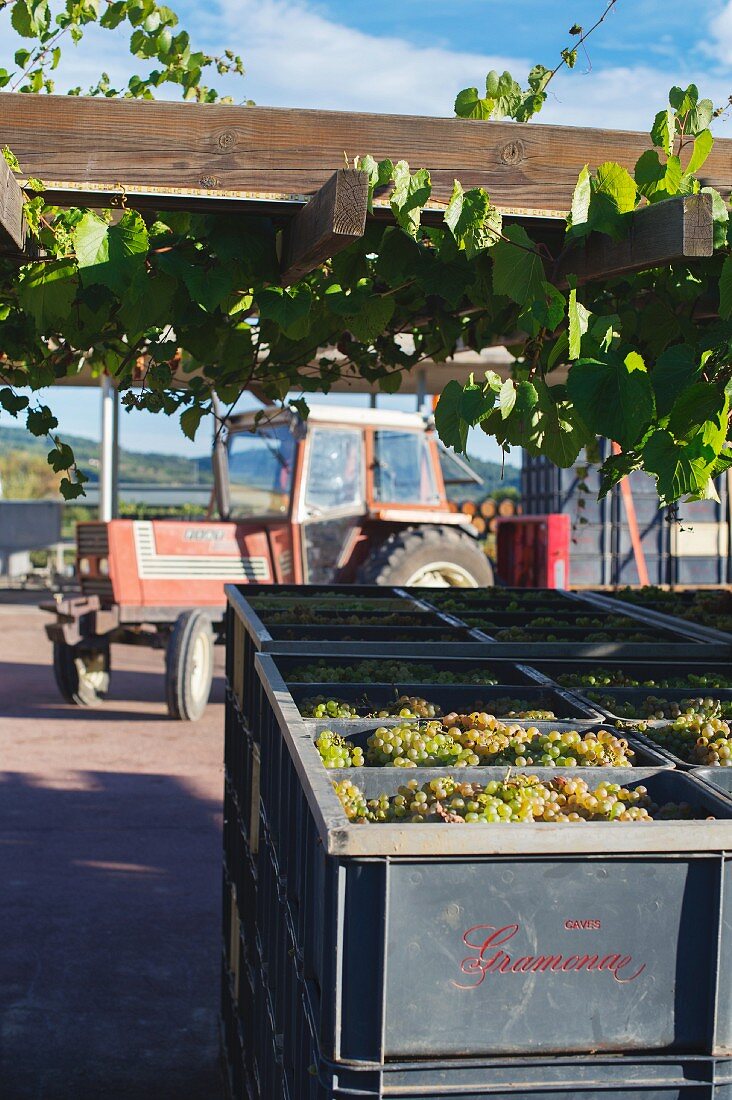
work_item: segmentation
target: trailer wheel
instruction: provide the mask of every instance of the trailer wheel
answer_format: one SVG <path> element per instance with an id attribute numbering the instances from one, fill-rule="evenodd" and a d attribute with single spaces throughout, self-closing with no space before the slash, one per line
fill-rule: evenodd
<path id="1" fill-rule="evenodd" d="M 189 721 L 197 720 L 203 714 L 209 699 L 213 675 L 213 632 L 210 620 L 206 614 L 198 609 L 182 613 L 176 621 L 168 642 L 166 652 L 166 693 L 168 712 L 172 718 Z"/>
<path id="2" fill-rule="evenodd" d="M 67 703 L 84 706 L 97 706 L 102 703 L 109 689 L 110 675 L 110 651 L 108 645 L 95 650 L 79 648 L 57 640 L 53 645 L 53 666 L 56 683 L 62 696 Z"/>
<path id="3" fill-rule="evenodd" d="M 359 582 L 412 587 L 484 587 L 494 585 L 494 575 L 490 561 L 470 535 L 451 527 L 425 525 L 418 528 L 408 528 L 391 534 L 362 567 L 359 574 Z"/>

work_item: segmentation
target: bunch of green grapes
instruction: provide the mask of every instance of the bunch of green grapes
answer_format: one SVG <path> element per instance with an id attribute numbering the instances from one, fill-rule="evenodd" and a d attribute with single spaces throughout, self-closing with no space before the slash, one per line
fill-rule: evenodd
<path id="1" fill-rule="evenodd" d="M 485 685 L 494 685 L 499 682 L 487 669 L 470 668 L 460 671 L 441 670 L 435 665 L 389 660 L 366 659 L 347 666 L 330 665 L 324 660 L 296 667 L 287 676 L 288 681 L 333 683 L 337 682 L 368 683 L 429 683 L 448 684 L 471 683 Z"/>
<path id="2" fill-rule="evenodd" d="M 578 671 L 560 674 L 557 678 L 557 682 L 566 687 L 645 687 L 656 689 L 697 688 L 708 690 L 729 688 L 732 682 L 732 674 L 715 672 L 697 674 L 690 672 L 676 676 L 666 676 L 650 677 L 639 679 L 620 669 L 595 668 L 586 672 Z"/>
<path id="3" fill-rule="evenodd" d="M 418 767 L 447 766 L 451 767 L 475 765 L 481 763 L 478 757 L 446 732 L 439 721 L 429 721 L 425 723 L 405 722 L 392 727 L 379 727 L 367 738 L 367 759 L 369 764 L 375 766 Z"/>
<path id="4" fill-rule="evenodd" d="M 342 719 L 355 719 L 359 717 L 358 709 L 347 701 L 333 698 L 329 698 L 322 695 L 304 699 L 299 706 L 301 716 L 308 718 L 325 719 L 337 718 Z"/>
<path id="5" fill-rule="evenodd" d="M 363 750 L 342 736 L 330 730 L 324 730 L 319 735 L 315 743 L 325 767 L 330 769 L 356 767 L 361 767 L 364 763 Z"/>
<path id="6" fill-rule="evenodd" d="M 645 735 L 689 764 L 727 767 L 732 766 L 732 730 L 729 723 L 719 718 L 710 718 L 703 714 L 686 714 L 678 717 L 672 724 L 660 727 L 649 726 L 645 730 Z"/>
<path id="7" fill-rule="evenodd" d="M 393 795 L 385 794 L 366 800 L 361 792 L 350 784 L 334 784 L 348 817 L 361 822 L 460 823 L 580 823 L 585 821 L 616 822 L 647 822 L 655 819 L 683 819 L 695 816 L 693 808 L 685 803 L 656 806 L 643 785 L 630 789 L 604 780 L 593 788 L 580 777 L 557 777 L 544 781 L 535 776 L 520 775 L 502 781 L 492 780 L 487 783 L 461 782 L 450 776 L 435 778 L 421 785 L 415 780 L 406 781 Z"/>
<path id="8" fill-rule="evenodd" d="M 383 718 L 390 717 L 396 717 L 404 719 L 422 719 L 427 720 L 439 717 L 442 712 L 439 706 L 422 697 L 402 695 L 388 705 L 368 714 L 367 717 Z"/>
<path id="9" fill-rule="evenodd" d="M 334 782 L 333 786 L 337 795 L 340 800 L 348 819 L 357 823 L 365 823 L 371 820 L 370 813 L 363 792 L 347 778 L 338 782 Z"/>
<path id="10" fill-rule="evenodd" d="M 587 766 L 632 766 L 634 754 L 626 739 L 606 730 L 581 732 L 574 730 L 541 732 L 538 728 L 502 723 L 494 716 L 483 712 L 463 716 L 451 716 L 455 724 L 447 732 L 464 747 L 472 750 L 479 758 L 480 763 L 495 765 L 580 767 Z"/>
<path id="11" fill-rule="evenodd" d="M 676 701 L 650 695 L 640 702 L 634 701 L 623 701 L 596 691 L 590 690 L 586 692 L 587 698 L 624 719 L 642 718 L 651 720 L 676 719 L 683 716 L 701 715 L 707 718 L 720 717 L 727 719 L 732 717 L 732 701 L 724 701 L 711 697 L 703 697 L 689 698 Z"/>
<path id="12" fill-rule="evenodd" d="M 501 718 L 506 718 L 537 721 L 548 721 L 556 719 L 557 715 L 551 710 L 533 706 L 530 702 L 524 699 L 507 697 L 493 699 L 487 705 L 479 700 L 471 709 L 471 713 L 484 712 L 489 704 L 491 713 Z M 445 716 L 445 720 L 449 725 L 451 716 Z"/>
<path id="13" fill-rule="evenodd" d="M 404 719 L 432 719 L 440 716 L 442 712 L 439 706 L 422 697 L 402 695 L 383 707 L 372 706 L 366 699 L 359 707 L 345 700 L 320 696 L 303 699 L 299 707 L 300 713 L 305 718 L 326 719 L 334 718 L 343 719 L 398 717 Z"/>
<path id="14" fill-rule="evenodd" d="M 634 754 L 625 739 L 605 730 L 581 733 L 575 730 L 542 732 L 537 728 L 504 723 L 494 716 L 484 713 L 475 713 L 469 716 L 449 715 L 441 722 L 413 723 L 405 722 L 393 727 L 379 727 L 367 739 L 367 762 L 373 766 L 420 767 L 462 767 L 486 765 L 569 767 L 632 766 Z"/>

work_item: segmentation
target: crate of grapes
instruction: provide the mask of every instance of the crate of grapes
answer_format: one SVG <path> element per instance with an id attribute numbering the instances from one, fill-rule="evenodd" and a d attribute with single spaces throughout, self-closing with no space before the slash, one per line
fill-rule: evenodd
<path id="1" fill-rule="evenodd" d="M 331 1061 L 383 1064 L 392 1060 L 606 1052 L 656 1051 L 722 1055 L 732 1048 L 732 976 L 723 902 L 731 894 L 725 854 L 732 844 L 732 804 L 689 776 L 667 768 L 566 768 L 528 778 L 525 769 L 470 767 L 442 772 L 433 768 L 370 767 L 326 770 L 307 725 L 288 719 L 286 687 L 271 656 L 260 653 L 256 660 L 267 705 L 263 714 L 259 836 L 257 846 L 256 933 L 273 994 L 274 1023 L 287 1048 L 289 1002 L 287 970 L 292 965 L 312 1004 L 321 1051 Z M 569 1028 L 561 1004 L 582 1005 Z"/>

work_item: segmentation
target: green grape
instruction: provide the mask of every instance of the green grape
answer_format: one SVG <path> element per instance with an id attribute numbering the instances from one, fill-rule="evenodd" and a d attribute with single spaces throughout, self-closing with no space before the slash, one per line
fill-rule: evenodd
<path id="1" fill-rule="evenodd" d="M 303 717 L 321 719 L 325 718 L 354 719 L 359 717 L 358 710 L 347 701 L 319 696 L 303 699 L 299 707 L 300 713 Z"/>
<path id="2" fill-rule="evenodd" d="M 287 676 L 289 682 L 334 683 L 406 683 L 410 682 L 448 684 L 470 683 L 493 686 L 499 682 L 488 670 L 474 667 L 461 671 L 440 670 L 437 665 L 391 660 L 366 659 L 350 665 L 330 665 L 324 660 L 295 667 Z"/>
<path id="3" fill-rule="evenodd" d="M 663 748 L 668 750 L 689 764 L 728 767 L 732 766 L 732 730 L 729 723 L 718 717 L 709 717 L 706 713 L 691 713 L 682 714 L 667 726 L 643 726 L 645 735 Z"/>
<path id="4" fill-rule="evenodd" d="M 338 768 L 361 767 L 364 763 L 363 750 L 338 734 L 330 730 L 324 730 L 318 736 L 315 743 L 325 767 L 331 769 Z"/>
<path id="5" fill-rule="evenodd" d="M 724 701 L 711 697 L 702 697 L 690 698 L 674 701 L 650 695 L 641 701 L 624 701 L 616 697 L 589 689 L 585 694 L 592 701 L 621 718 L 628 719 L 640 718 L 660 720 L 677 718 L 684 715 L 700 714 L 709 717 L 732 718 L 732 700 Z"/>
<path id="6" fill-rule="evenodd" d="M 675 676 L 660 674 L 656 677 L 639 679 L 621 669 L 607 669 L 599 667 L 586 672 L 582 671 L 562 673 L 557 676 L 557 682 L 566 687 L 645 687 L 657 689 L 695 688 L 710 689 L 726 689 L 732 685 L 732 674 L 715 672 L 699 673 L 688 672 Z"/>
<path id="7" fill-rule="evenodd" d="M 701 815 L 687 803 L 655 805 L 643 784 L 631 789 L 604 780 L 593 788 L 580 776 L 556 777 L 546 780 L 530 775 L 517 775 L 501 781 L 493 780 L 486 783 L 462 782 L 451 776 L 436 777 L 421 785 L 415 780 L 409 780 L 398 788 L 395 794 L 384 793 L 367 800 L 361 790 L 346 780 L 333 784 L 348 818 L 359 823 L 488 823 L 492 824 L 517 823 L 646 822 L 656 819 L 665 820 L 690 819 Z"/>

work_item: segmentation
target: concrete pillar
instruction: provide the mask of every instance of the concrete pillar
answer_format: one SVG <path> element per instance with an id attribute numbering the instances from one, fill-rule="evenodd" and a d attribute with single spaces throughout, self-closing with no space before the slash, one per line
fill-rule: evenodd
<path id="1" fill-rule="evenodd" d="M 104 375 L 101 382 L 101 430 L 99 484 L 99 520 L 107 522 L 114 517 L 116 510 L 116 468 L 118 461 L 118 423 L 117 392 L 108 376 Z"/>
<path id="2" fill-rule="evenodd" d="M 422 411 L 426 398 L 426 373 L 424 369 L 420 369 L 417 374 L 416 410 L 418 414 Z"/>

